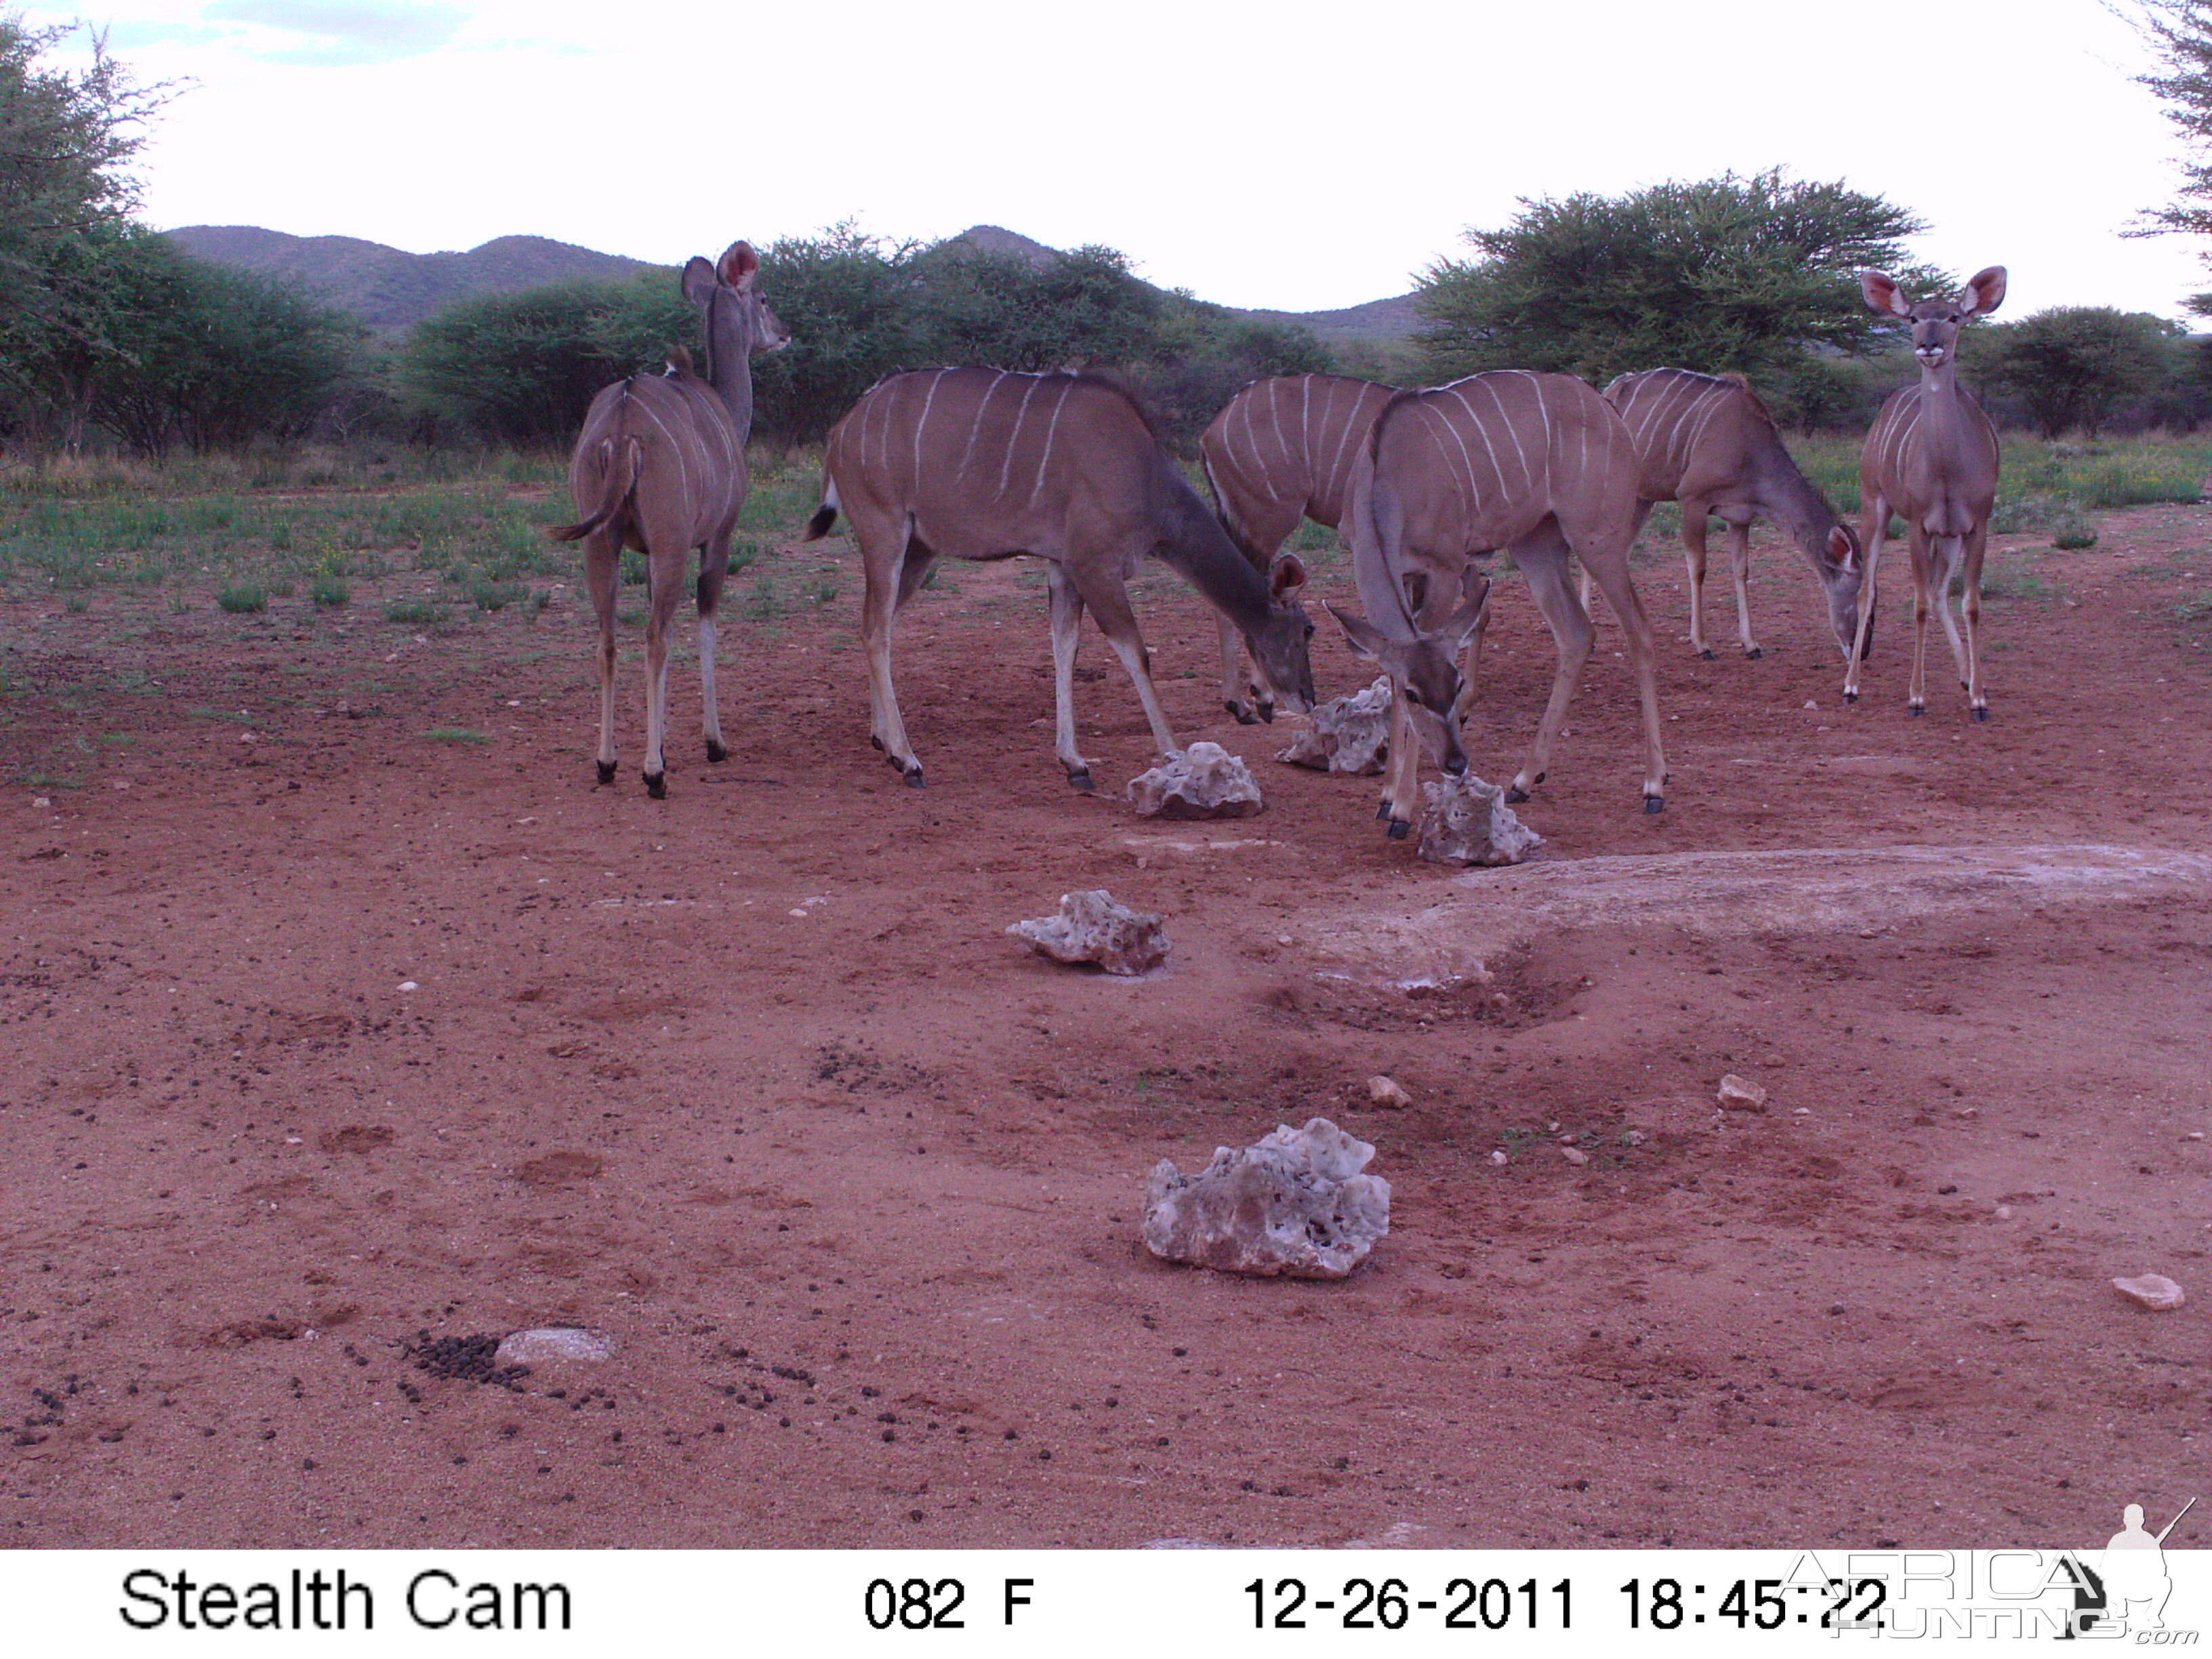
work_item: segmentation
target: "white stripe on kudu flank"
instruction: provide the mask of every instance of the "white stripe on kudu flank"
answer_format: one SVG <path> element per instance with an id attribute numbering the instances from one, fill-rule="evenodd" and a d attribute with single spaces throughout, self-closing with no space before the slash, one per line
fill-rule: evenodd
<path id="1" fill-rule="evenodd" d="M 1446 475 L 1455 493 L 1462 498 L 1468 513 L 1472 515 L 1480 497 L 1472 472 L 1471 455 L 1456 431 L 1455 423 L 1424 399 L 1413 404 L 1444 463 Z M 1450 434 L 1461 457 L 1461 467 L 1455 470 L 1451 465 L 1451 452 L 1445 448 L 1442 439 L 1435 434 L 1437 426 Z M 1461 475 L 1463 471 L 1468 481 L 1465 489 L 1461 485 Z"/>
<path id="2" fill-rule="evenodd" d="M 692 489 L 690 477 L 690 468 L 684 452 L 684 446 L 669 429 L 646 398 L 641 397 L 632 400 L 669 441 L 679 469 L 682 498 L 687 511 L 692 507 Z"/>
<path id="3" fill-rule="evenodd" d="M 1455 384 L 1446 388 L 1465 412 L 1468 422 L 1472 425 L 1483 443 L 1498 488 L 1502 491 L 1504 488 L 1503 471 L 1495 450 L 1480 421 Z M 1462 441 L 1462 454 L 1466 456 L 1471 487 L 1473 483 L 1471 456 Z M 1455 437 L 1457 422 L 1453 422 Z"/>
<path id="4" fill-rule="evenodd" d="M 1351 442 L 1360 427 L 1356 418 L 1361 394 L 1354 389 L 1352 407 L 1346 413 L 1334 460 L 1332 465 L 1329 489 L 1333 498 L 1336 496 Z"/>
<path id="5" fill-rule="evenodd" d="M 963 476 L 973 453 L 978 433 L 989 402 L 1001 383 L 1008 377 L 1006 371 L 995 371 L 997 376 L 977 404 L 959 466 L 955 474 L 955 483 Z"/>
<path id="6" fill-rule="evenodd" d="M 1310 393 L 1313 377 L 1310 374 L 1301 378 L 1301 441 L 1300 456 L 1307 492 L 1310 494 L 1313 451 L 1311 429 Z"/>
<path id="7" fill-rule="evenodd" d="M 917 485 L 921 476 L 921 454 L 923 434 L 936 391 L 946 374 L 952 372 L 948 368 L 939 368 L 931 381 L 921 410 L 915 422 L 913 446 L 913 482 Z"/>
<path id="8" fill-rule="evenodd" d="M 1016 422 L 1006 440 L 1000 477 L 994 499 L 1004 499 L 1008 484 L 1012 462 L 1020 434 L 1025 421 L 1027 405 L 1041 381 L 1041 377 L 1024 376 L 1027 382 L 1021 404 L 1018 408 Z"/>
<path id="9" fill-rule="evenodd" d="M 1497 410 L 1498 417 L 1504 426 L 1506 434 L 1512 441 L 1524 489 L 1533 489 L 1534 481 L 1533 473 L 1528 465 L 1521 437 L 1494 382 L 1486 378 L 1482 384 Z"/>
<path id="10" fill-rule="evenodd" d="M 1288 444 L 1283 432 L 1280 419 L 1279 399 L 1282 382 L 1278 380 L 1270 383 L 1268 399 L 1271 423 L 1278 445 L 1278 453 L 1286 470 L 1291 459 Z"/>
<path id="11" fill-rule="evenodd" d="M 1058 421 L 1069 392 L 1077 382 L 1069 375 L 1063 385 L 1060 398 L 1054 404 L 1053 412 L 1043 441 L 1029 500 L 1034 501 L 1041 489 L 1046 470 L 1051 453 Z"/>

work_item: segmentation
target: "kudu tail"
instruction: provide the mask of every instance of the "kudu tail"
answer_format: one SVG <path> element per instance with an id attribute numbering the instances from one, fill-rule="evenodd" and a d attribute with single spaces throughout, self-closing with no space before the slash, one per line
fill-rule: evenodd
<path id="1" fill-rule="evenodd" d="M 641 447 L 635 437 L 601 440 L 599 449 L 604 479 L 600 506 L 580 522 L 550 528 L 547 533 L 554 540 L 574 543 L 583 539 L 610 524 L 616 524 L 619 538 L 620 520 L 626 515 L 641 465 Z"/>
<path id="2" fill-rule="evenodd" d="M 841 509 L 841 506 L 834 482 L 825 478 L 821 504 L 809 520 L 802 537 L 802 541 L 811 542 L 822 538 L 833 526 Z"/>

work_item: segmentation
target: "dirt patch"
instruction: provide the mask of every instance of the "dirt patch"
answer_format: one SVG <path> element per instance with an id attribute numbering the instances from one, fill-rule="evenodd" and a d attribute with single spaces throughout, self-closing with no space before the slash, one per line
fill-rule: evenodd
<path id="1" fill-rule="evenodd" d="M 293 602 L 247 619 L 101 589 L 86 610 L 0 610 L 9 755 L 44 781 L 0 795 L 0 1148 L 9 1158 L 0 1387 L 21 1425 L 0 1498 L 0 1540 L 20 1544 L 645 1547 L 1388 1542 L 1462 1546 L 2095 1543 L 2128 1501 L 2170 1515 L 2201 1462 L 2208 1377 L 2206 963 L 2212 958 L 2212 656 L 2175 618 L 2212 514 L 2178 507 L 2105 515 L 2098 549 L 2041 558 L 2046 595 L 1989 604 L 1990 723 L 1939 690 L 1927 719 L 1905 719 L 1903 637 L 1885 624 L 1860 704 L 1845 710 L 1816 597 L 1795 556 L 1765 546 L 1753 564 L 1765 659 L 1695 661 L 1671 556 L 1638 568 L 1662 633 L 1668 810 L 1640 815 L 1636 699 L 1608 623 L 1528 823 L 1548 840 L 1540 862 L 1462 875 L 1421 865 L 1373 822 L 1374 785 L 1274 764 L 1284 739 L 1218 714 L 1212 619 L 1164 574 L 1138 595 L 1170 720 L 1255 766 L 1265 814 L 1222 829 L 1140 823 L 1113 797 L 1152 758 L 1144 720 L 1119 669 L 1080 682 L 1077 713 L 1103 787 L 1079 797 L 1053 760 L 1045 602 L 1019 564 L 957 569 L 902 617 L 895 665 L 930 787 L 908 790 L 872 754 L 851 611 L 722 625 L 726 765 L 699 757 L 696 670 L 677 661 L 667 801 L 637 783 L 641 664 L 622 665 L 618 783 L 594 788 L 589 625 L 566 589 L 532 628 L 509 614 L 428 635 Z M 1135 1242 L 1144 1173 L 1321 1113 L 1377 1146 L 1394 1231 L 1344 1284 L 1244 1283 L 1154 1262 Z M 1517 581 L 1504 581 L 1468 744 L 1486 777 L 1519 764 L 1548 686 L 1552 650 Z M 1066 971 L 1002 935 L 1090 887 L 1167 917 L 1169 964 L 1139 981 Z M 574 1375 L 486 1376 L 500 1334 L 571 1324 L 608 1333 L 615 1356 Z M 2178 1313 L 2136 1308 L 2109 1281 L 2154 1271 L 2190 1291 Z M 1368 683 L 1325 627 L 1315 641 L 1324 696 Z M 1769 1091 L 1764 1113 L 1720 1113 L 1714 1090 L 1733 1071 Z M 1368 1103 L 1380 1072 L 1413 1103 Z"/>

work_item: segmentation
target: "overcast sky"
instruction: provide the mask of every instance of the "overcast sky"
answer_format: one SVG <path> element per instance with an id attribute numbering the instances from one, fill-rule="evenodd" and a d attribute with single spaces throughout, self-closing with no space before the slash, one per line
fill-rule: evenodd
<path id="1" fill-rule="evenodd" d="M 2178 315 L 2181 296 L 2212 286 L 2190 238 L 2122 239 L 2135 215 L 2172 197 L 2176 137 L 2135 76 L 2150 61 L 2130 29 L 2095 0 L 1808 8 L 1753 0 L 1555 3 L 1130 0 L 1060 14 L 1024 0 L 810 0 L 767 6 L 670 0 L 94 0 L 82 15 L 27 8 L 33 22 L 85 15 L 143 79 L 188 78 L 144 151 L 145 213 L 155 225 L 252 224 L 300 234 L 346 234 L 422 252 L 528 233 L 664 263 L 854 219 L 872 233 L 928 240 L 993 222 L 1059 246 L 1101 242 L 1124 250 L 1148 279 L 1235 305 L 1310 311 L 1400 293 L 1471 225 L 1502 225 L 1522 198 L 1783 167 L 1800 179 L 1840 179 L 1910 208 L 1929 224 L 1913 253 L 1963 276 L 1992 262 L 2010 267 L 2007 314 L 2086 302 Z"/>

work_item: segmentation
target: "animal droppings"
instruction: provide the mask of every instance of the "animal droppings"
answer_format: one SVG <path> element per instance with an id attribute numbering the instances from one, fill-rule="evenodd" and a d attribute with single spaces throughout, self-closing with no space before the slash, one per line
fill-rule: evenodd
<path id="1" fill-rule="evenodd" d="M 1762 1113 L 1765 1110 L 1768 1096 L 1765 1089 L 1731 1073 L 1720 1079 L 1717 1095 L 1718 1103 L 1723 1110 Z"/>
<path id="2" fill-rule="evenodd" d="M 1146 1182 L 1142 1235 L 1146 1249 L 1164 1260 L 1251 1275 L 1323 1279 L 1346 1278 L 1387 1232 L 1390 1188 L 1386 1180 L 1361 1172 L 1376 1150 L 1320 1117 L 1297 1130 L 1285 1125 L 1244 1150 L 1218 1147 L 1208 1166 L 1188 1177 L 1164 1158 Z"/>
<path id="3" fill-rule="evenodd" d="M 2155 1273 L 2148 1273 L 2132 1278 L 2116 1278 L 2111 1281 L 2113 1287 L 2122 1294 L 2148 1310 L 2154 1311 L 2170 1311 L 2180 1309 L 2185 1304 L 2185 1297 L 2181 1286 L 2173 1280 Z"/>
<path id="4" fill-rule="evenodd" d="M 1369 1079 L 1366 1086 L 1369 1103 L 1377 1108 L 1397 1109 L 1407 1108 L 1413 1104 L 1412 1096 L 1401 1086 L 1388 1075 L 1376 1075 Z"/>
<path id="5" fill-rule="evenodd" d="M 1169 945 L 1159 915 L 1136 912 L 1119 903 L 1103 889 L 1062 894 L 1058 915 L 1014 922 L 1006 932 L 1025 941 L 1038 953 L 1066 963 L 1095 963 L 1110 975 L 1136 975 L 1159 966 L 1167 957 Z"/>
<path id="6" fill-rule="evenodd" d="M 1419 848 L 1419 857 L 1432 862 L 1485 866 L 1517 865 L 1544 842 L 1541 836 L 1521 823 L 1504 800 L 1504 791 L 1470 774 L 1461 778 L 1423 784 L 1427 803 Z"/>
<path id="7" fill-rule="evenodd" d="M 1360 692 L 1316 705 L 1309 717 L 1310 723 L 1276 758 L 1283 762 L 1334 773 L 1355 775 L 1379 775 L 1387 757 L 1390 706 L 1390 682 L 1385 675 Z"/>
<path id="8" fill-rule="evenodd" d="M 1218 744 L 1200 740 L 1130 781 L 1125 793 L 1139 816 L 1178 820 L 1242 817 L 1259 813 L 1263 804 L 1260 789 L 1245 763 Z"/>

